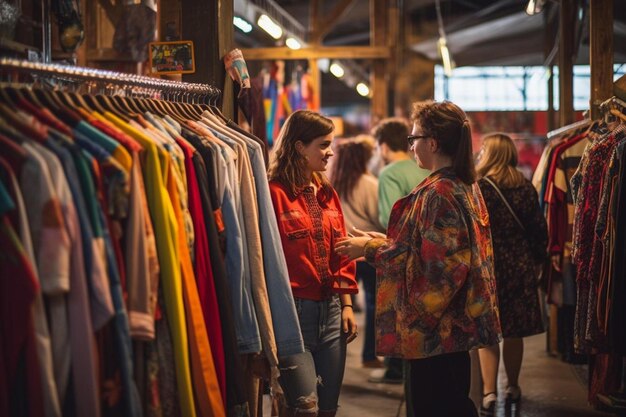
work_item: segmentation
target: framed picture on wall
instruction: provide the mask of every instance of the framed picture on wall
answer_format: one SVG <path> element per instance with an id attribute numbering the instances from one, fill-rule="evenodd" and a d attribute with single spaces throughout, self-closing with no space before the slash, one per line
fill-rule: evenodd
<path id="1" fill-rule="evenodd" d="M 175 41 L 173 42 L 153 42 L 149 44 L 149 50 L 151 73 L 156 74 L 176 74 L 195 73 L 194 49 L 192 41 Z"/>

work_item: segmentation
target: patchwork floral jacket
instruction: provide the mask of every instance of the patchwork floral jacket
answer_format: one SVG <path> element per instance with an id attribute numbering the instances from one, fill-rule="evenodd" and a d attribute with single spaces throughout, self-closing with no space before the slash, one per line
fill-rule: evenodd
<path id="1" fill-rule="evenodd" d="M 501 334 L 496 294 L 491 236 L 488 213 L 477 183 L 470 186 L 463 183 L 450 168 L 444 168 L 432 174 L 413 190 L 411 194 L 396 202 L 390 216 L 387 239 L 372 239 L 365 247 L 366 259 L 377 268 L 376 325 L 376 354 L 407 359 L 424 358 L 442 354 L 469 350 L 498 343 L 501 339 Z"/>

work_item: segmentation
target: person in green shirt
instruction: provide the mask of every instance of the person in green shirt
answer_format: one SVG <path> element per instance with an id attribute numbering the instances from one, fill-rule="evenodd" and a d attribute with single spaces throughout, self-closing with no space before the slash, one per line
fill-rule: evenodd
<path id="1" fill-rule="evenodd" d="M 407 195 L 431 173 L 427 169 L 420 168 L 408 152 L 408 146 L 407 137 L 409 133 L 409 125 L 404 119 L 396 118 L 388 118 L 381 121 L 374 129 L 373 134 L 376 140 L 379 154 L 385 164 L 379 175 L 379 187 L 378 191 L 379 197 L 379 221 L 386 229 L 391 209 L 397 200 Z"/>
<path id="2" fill-rule="evenodd" d="M 378 199 L 379 221 L 383 227 L 387 228 L 391 210 L 396 201 L 407 195 L 430 174 L 430 171 L 419 167 L 416 162 L 409 153 L 407 138 L 410 132 L 409 124 L 405 119 L 397 118 L 388 118 L 383 120 L 374 128 L 372 133 L 376 140 L 379 155 L 385 164 L 379 175 Z M 372 382 L 391 383 L 403 383 L 403 360 L 396 358 L 385 358 L 386 369 L 374 370 L 368 380 Z"/>

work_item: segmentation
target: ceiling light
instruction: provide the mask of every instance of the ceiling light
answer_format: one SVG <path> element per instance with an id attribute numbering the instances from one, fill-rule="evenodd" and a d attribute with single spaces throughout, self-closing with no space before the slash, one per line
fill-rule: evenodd
<path id="1" fill-rule="evenodd" d="M 362 83 L 358 83 L 356 87 L 357 92 L 362 96 L 366 97 L 369 95 L 370 91 L 369 87 L 365 84 L 361 82 Z"/>
<path id="2" fill-rule="evenodd" d="M 251 24 L 245 20 L 239 17 L 235 16 L 233 19 L 233 24 L 244 33 L 248 33 L 252 31 L 252 27 L 253 28 Z"/>
<path id="3" fill-rule="evenodd" d="M 344 76 L 345 72 L 342 66 L 337 63 L 332 63 L 330 66 L 330 71 L 335 77 L 340 78 Z"/>
<path id="4" fill-rule="evenodd" d="M 283 31 L 281 27 L 265 14 L 262 14 L 259 18 L 257 22 L 258 25 L 269 34 L 272 38 L 276 39 L 280 39 L 283 33 Z"/>
<path id="5" fill-rule="evenodd" d="M 452 75 L 452 70 L 453 64 L 450 55 L 446 40 L 444 37 L 440 37 L 438 41 L 438 46 L 444 69 L 444 73 L 448 77 Z"/>
<path id="6" fill-rule="evenodd" d="M 330 64 L 330 60 L 327 58 L 321 58 L 323 59 L 318 59 L 318 67 L 322 72 L 327 73 L 329 70 Z"/>
<path id="7" fill-rule="evenodd" d="M 448 77 L 452 75 L 453 62 L 451 58 L 449 50 L 447 46 L 446 35 L 442 17 L 441 10 L 440 0 L 436 0 L 435 3 L 438 22 L 438 29 L 440 37 L 437 44 L 440 57 L 441 57 L 444 69 L 444 74 Z"/>
<path id="8" fill-rule="evenodd" d="M 526 8 L 526 13 L 531 16 L 541 12 L 543 9 L 545 2 L 545 0 L 529 0 L 529 1 Z"/>
<path id="9" fill-rule="evenodd" d="M 288 37 L 285 42 L 287 47 L 294 50 L 300 49 L 302 46 L 300 42 L 296 39 L 292 37 Z"/>

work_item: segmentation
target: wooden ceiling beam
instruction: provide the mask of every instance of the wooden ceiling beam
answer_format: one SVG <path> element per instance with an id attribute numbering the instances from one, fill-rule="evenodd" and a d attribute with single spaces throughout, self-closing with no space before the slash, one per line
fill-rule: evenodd
<path id="1" fill-rule="evenodd" d="M 320 43 L 323 39 L 336 25 L 340 20 L 351 8 L 356 3 L 355 0 L 343 0 L 335 6 L 328 16 L 324 16 L 324 24 L 320 24 L 321 20 L 316 23 L 318 23 L 317 27 L 312 28 L 310 35 L 310 41 L 314 43 Z"/>
<path id="2" fill-rule="evenodd" d="M 391 55 L 389 47 L 385 46 L 311 46 L 295 50 L 285 47 L 278 47 L 242 49 L 243 55 L 246 60 L 285 60 L 316 59 L 326 58 L 333 59 L 388 59 Z"/>

